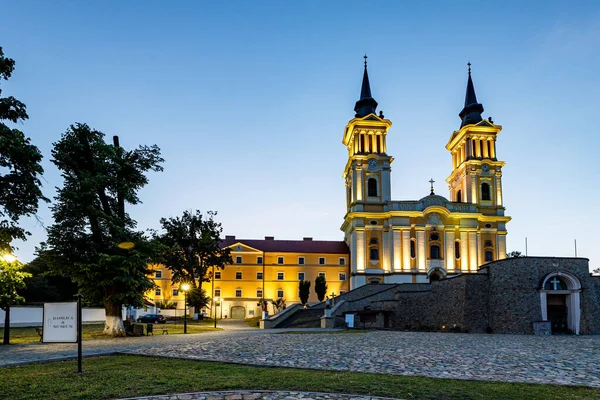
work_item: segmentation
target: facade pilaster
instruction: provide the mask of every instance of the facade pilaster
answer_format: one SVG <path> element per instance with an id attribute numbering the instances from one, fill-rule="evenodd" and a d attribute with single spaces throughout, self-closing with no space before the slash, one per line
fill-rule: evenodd
<path id="1" fill-rule="evenodd" d="M 478 264 L 478 249 L 477 236 L 477 232 L 468 232 L 469 252 L 469 270 L 472 272 L 477 270 Z"/>
<path id="2" fill-rule="evenodd" d="M 504 234 L 498 234 L 497 237 L 497 254 L 496 256 L 498 260 L 505 259 L 507 251 L 506 250 L 506 235 Z"/>
<path id="3" fill-rule="evenodd" d="M 447 271 L 454 270 L 455 261 L 454 252 L 454 246 L 455 236 L 454 231 L 450 230 L 445 230 L 445 263 Z"/>
<path id="4" fill-rule="evenodd" d="M 402 269 L 407 270 L 411 269 L 410 246 L 411 239 L 410 234 L 410 230 L 406 229 L 401 231 L 402 235 L 402 249 L 403 247 L 402 255 Z"/>
<path id="5" fill-rule="evenodd" d="M 468 271 L 469 269 L 469 254 L 468 237 L 468 233 L 464 231 L 460 231 L 460 246 L 461 258 L 460 256 L 461 262 L 461 270 L 464 271 Z"/>
<path id="6" fill-rule="evenodd" d="M 416 233 L 416 242 L 417 252 L 416 256 L 417 260 L 417 268 L 421 271 L 426 271 L 426 251 L 425 230 L 417 230 Z"/>

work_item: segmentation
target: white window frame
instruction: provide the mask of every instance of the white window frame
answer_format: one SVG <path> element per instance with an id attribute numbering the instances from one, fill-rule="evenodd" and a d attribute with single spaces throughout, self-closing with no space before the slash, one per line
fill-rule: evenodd
<path id="1" fill-rule="evenodd" d="M 162 294 L 162 289 L 160 288 L 155 288 L 155 296 L 161 296 Z"/>
<path id="2" fill-rule="evenodd" d="M 262 265 L 263 263 L 263 257 L 261 256 L 257 256 L 257 263 L 258 265 Z"/>
<path id="3" fill-rule="evenodd" d="M 221 289 L 219 288 L 215 288 L 214 291 L 214 297 L 221 297 Z"/>
<path id="4" fill-rule="evenodd" d="M 236 256 L 236 264 L 240 264 L 244 263 L 241 261 L 243 261 L 242 256 Z"/>
<path id="5" fill-rule="evenodd" d="M 338 280 L 342 281 L 346 281 L 347 279 L 347 277 L 346 272 L 339 272 L 338 275 Z M 343 275 L 343 280 L 342 278 Z"/>
<path id="6" fill-rule="evenodd" d="M 235 279 L 237 280 L 241 280 L 243 279 L 243 275 L 242 271 L 236 271 L 235 274 Z M 239 273 L 239 277 L 238 279 L 238 275 Z"/>
<path id="7" fill-rule="evenodd" d="M 298 257 L 298 265 L 305 265 L 305 257 Z"/>
<path id="8" fill-rule="evenodd" d="M 263 280 L 263 276 L 264 276 L 262 271 L 258 271 L 257 273 L 256 271 L 256 279 L 259 280 Z M 259 276 L 260 273 L 260 278 Z"/>
<path id="9" fill-rule="evenodd" d="M 179 289 L 177 288 L 172 288 L 172 296 L 179 296 Z"/>
<path id="10" fill-rule="evenodd" d="M 277 298 L 284 298 L 285 294 L 284 290 L 282 289 L 278 289 L 277 292 Z M 281 292 L 281 296 L 279 295 Z"/>
<path id="11" fill-rule="evenodd" d="M 277 260 L 277 264 L 279 265 L 283 265 L 284 263 L 284 257 L 282 256 L 278 256 Z"/>
<path id="12" fill-rule="evenodd" d="M 162 270 L 156 270 L 154 273 L 155 276 L 153 276 L 157 279 L 161 279 L 162 277 Z"/>
<path id="13" fill-rule="evenodd" d="M 256 292 L 256 297 L 259 298 L 263 298 L 263 290 L 261 289 L 257 289 Z"/>
<path id="14" fill-rule="evenodd" d="M 215 280 L 220 279 L 221 279 L 221 271 L 215 271 L 215 275 L 214 278 Z"/>
<path id="15" fill-rule="evenodd" d="M 240 288 L 236 289 L 235 290 L 235 297 L 237 298 L 241 298 L 243 297 L 243 293 L 242 289 L 238 289 Z M 239 291 L 239 295 L 238 297 L 238 293 Z"/>
<path id="16" fill-rule="evenodd" d="M 326 265 L 326 258 L 324 257 L 319 257 L 318 260 L 318 264 L 321 265 Z"/>
<path id="17" fill-rule="evenodd" d="M 298 281 L 303 280 L 307 279 L 306 278 L 306 276 L 305 272 L 298 272 Z M 303 277 L 301 280 L 300 275 L 301 273 L 303 276 Z"/>
<path id="18" fill-rule="evenodd" d="M 278 271 L 277 274 L 277 279 L 278 281 L 282 281 L 285 280 L 285 272 L 281 271 Z M 281 277 L 280 279 L 280 275 L 281 273 Z"/>
<path id="19" fill-rule="evenodd" d="M 339 265 L 341 266 L 345 266 L 346 264 L 346 258 L 344 257 L 339 257 Z"/>

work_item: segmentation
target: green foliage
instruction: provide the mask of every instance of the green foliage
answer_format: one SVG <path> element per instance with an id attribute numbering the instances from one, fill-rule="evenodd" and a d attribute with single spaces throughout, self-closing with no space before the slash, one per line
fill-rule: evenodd
<path id="1" fill-rule="evenodd" d="M 315 292 L 317 295 L 319 301 L 322 302 L 325 298 L 327 291 L 327 286 L 326 279 L 325 277 L 320 275 L 316 278 L 315 283 Z"/>
<path id="2" fill-rule="evenodd" d="M 275 313 L 277 313 L 281 311 L 286 308 L 286 300 L 282 298 L 277 299 L 271 301 L 271 302 L 275 310 Z"/>
<path id="3" fill-rule="evenodd" d="M 23 265 L 17 261 L 11 262 L 10 263 L 6 261 L 0 256 L 0 308 L 4 310 L 9 306 L 18 304 L 24 302 L 25 299 L 16 292 L 25 287 L 25 279 L 32 275 L 22 270 Z"/>
<path id="4" fill-rule="evenodd" d="M 187 305 L 194 308 L 198 310 L 208 306 L 210 304 L 211 300 L 204 289 L 198 288 L 192 288 L 187 294 Z"/>
<path id="5" fill-rule="evenodd" d="M 43 257 L 38 255 L 35 259 L 23 267 L 23 271 L 30 273 L 31 277 L 25 279 L 26 287 L 17 291 L 18 293 L 25 298 L 28 303 L 56 302 L 65 301 L 73 301 L 78 291 L 77 285 L 73 282 L 71 278 L 51 271 L 49 264 Z"/>
<path id="6" fill-rule="evenodd" d="M 154 287 L 148 265 L 157 259 L 157 246 L 141 232 L 135 231 L 136 223 L 124 210 L 125 202 L 134 205 L 140 203 L 137 192 L 148 183 L 147 171 L 162 171 L 160 152 L 158 146 L 143 146 L 131 151 L 106 143 L 102 132 L 91 129 L 88 125 L 78 123 L 70 126 L 52 150 L 52 161 L 61 172 L 64 182 L 57 195 L 52 210 L 55 223 L 48 230 L 48 249 L 43 249 L 45 259 L 53 270 L 69 276 L 77 283 L 87 301 L 103 301 L 108 316 L 119 316 L 121 305 L 143 306 L 143 294 Z M 128 250 L 119 248 L 118 243 L 133 242 L 136 247 Z"/>
<path id="7" fill-rule="evenodd" d="M 308 301 L 309 296 L 310 294 L 310 290 L 311 282 L 307 280 L 302 280 L 300 281 L 299 282 L 299 296 L 302 304 L 305 305 Z"/>
<path id="8" fill-rule="evenodd" d="M 519 251 L 512 251 L 508 253 L 507 253 L 506 257 L 509 258 L 513 258 L 524 257 L 524 255 Z"/>
<path id="9" fill-rule="evenodd" d="M 20 217 L 34 215 L 38 208 L 39 201 L 47 201 L 41 191 L 41 183 L 40 178 L 43 173 L 43 169 L 41 165 L 42 156 L 40 152 L 22 132 L 16 129 L 11 129 L 4 121 L 8 121 L 14 124 L 28 119 L 25 105 L 13 97 L 1 97 L 2 91 L 0 88 L 0 252 L 8 252 L 12 250 L 10 243 L 15 239 L 25 240 L 29 233 L 17 225 Z M 15 61 L 5 57 L 0 46 L 0 80 L 8 80 L 11 76 L 14 69 Z"/>
<path id="10" fill-rule="evenodd" d="M 189 283 L 196 288 L 196 279 L 198 279 L 200 289 L 203 281 L 207 283 L 210 279 L 209 271 L 213 268 L 222 269 L 228 264 L 232 264 L 232 260 L 229 248 L 221 248 L 220 241 L 222 230 L 221 224 L 215 221 L 216 212 L 210 211 L 205 216 L 198 210 L 194 212 L 185 211 L 181 217 L 169 218 L 162 218 L 160 222 L 164 233 L 155 235 L 156 240 L 162 245 L 161 260 L 172 273 L 172 283 Z"/>
<path id="11" fill-rule="evenodd" d="M 595 269 L 591 272 L 595 275 L 600 275 L 600 268 L 596 268 L 598 269 Z"/>
<path id="12" fill-rule="evenodd" d="M 172 309 L 176 309 L 177 308 L 175 304 L 166 300 L 164 301 L 157 301 L 156 303 L 156 307 L 162 310 Z"/>

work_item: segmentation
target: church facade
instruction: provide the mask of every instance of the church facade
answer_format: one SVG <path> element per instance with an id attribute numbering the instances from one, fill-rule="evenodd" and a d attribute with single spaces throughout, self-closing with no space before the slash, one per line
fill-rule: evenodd
<path id="1" fill-rule="evenodd" d="M 468 80 L 464 108 L 460 113 L 461 127 L 452 133 L 446 147 L 452 159 L 452 167 L 446 181 L 450 191 L 449 199 L 434 193 L 432 179 L 431 194 L 418 200 L 396 201 L 391 199 L 391 166 L 394 159 L 387 152 L 386 137 L 392 122 L 376 112 L 377 104 L 371 93 L 366 60 L 360 97 L 355 106 L 355 116 L 346 126 L 342 141 L 348 151 L 348 160 L 344 170 L 347 210 L 342 227 L 351 257 L 351 289 L 370 283 L 421 283 L 463 273 L 474 273 L 485 263 L 506 258 L 506 225 L 511 219 L 505 215 L 502 192 L 502 169 L 505 163 L 496 157 L 496 139 L 502 127 L 482 118 L 483 106 L 477 101 L 469 64 Z"/>

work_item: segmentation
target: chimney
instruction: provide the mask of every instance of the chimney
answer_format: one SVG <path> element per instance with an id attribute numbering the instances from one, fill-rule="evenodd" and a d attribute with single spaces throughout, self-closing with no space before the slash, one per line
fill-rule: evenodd
<path id="1" fill-rule="evenodd" d="M 272 240 L 270 241 L 274 240 L 274 237 L 273 236 L 265 236 L 265 240 Z"/>
<path id="2" fill-rule="evenodd" d="M 236 239 L 235 235 L 226 235 L 225 238 L 225 240 L 234 240 Z"/>
<path id="3" fill-rule="evenodd" d="M 311 237 L 303 237 L 303 241 L 311 241 L 314 239 Z"/>

